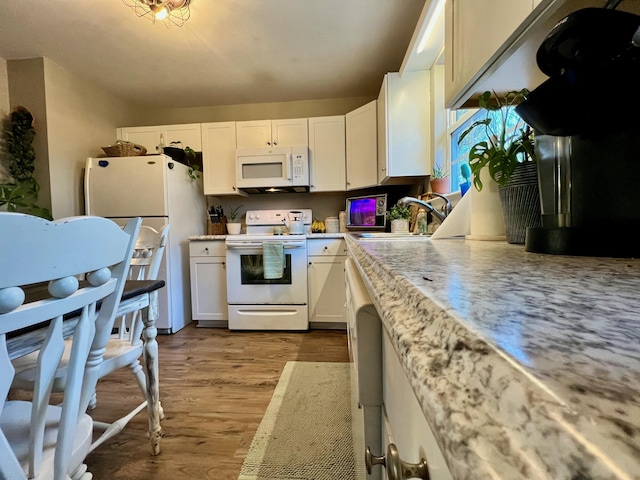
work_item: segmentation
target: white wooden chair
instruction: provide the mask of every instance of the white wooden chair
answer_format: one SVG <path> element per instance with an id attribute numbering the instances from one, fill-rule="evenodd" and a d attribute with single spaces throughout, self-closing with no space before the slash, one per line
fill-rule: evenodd
<path id="1" fill-rule="evenodd" d="M 107 326 L 111 328 L 124 286 L 131 256 L 141 219 L 132 220 L 123 230 L 110 220 L 98 217 L 73 217 L 52 222 L 23 214 L 0 212 L 0 479 L 92 479 L 83 463 L 92 443 L 93 421 L 85 412 L 96 385 L 103 349 L 98 336 Z M 32 337 L 24 329 L 31 328 L 46 329 L 46 335 L 42 343 L 33 347 L 39 349 L 33 392 L 31 401 L 8 399 L 8 393 L 14 377 L 13 352 L 6 338 L 13 333 L 20 332 L 22 337 Z M 71 348 L 65 369 L 65 383 L 61 405 L 52 405 L 50 396 L 65 348 L 64 336 L 70 324 L 75 325 L 71 330 Z M 39 289 L 45 298 L 29 295 L 35 285 L 48 281 L 48 287 Z M 77 278 L 87 278 L 80 284 Z"/>
<path id="2" fill-rule="evenodd" d="M 127 415 L 112 423 L 94 422 L 95 427 L 102 429 L 104 433 L 93 443 L 92 450 L 122 430 L 134 416 L 147 406 L 147 390 L 145 373 L 140 363 L 140 359 L 143 353 L 143 344 L 141 336 L 144 327 L 140 310 L 119 318 L 116 322 L 117 333 L 112 334 L 107 344 L 99 370 L 99 379 L 123 367 L 129 367 L 137 382 L 145 401 Z M 170 226 L 166 224 L 160 232 L 148 226 L 142 226 L 139 232 L 128 275 L 129 280 L 156 280 L 159 272 L 165 248 L 167 243 Z M 95 396 L 90 404 L 90 408 L 95 407 Z M 164 417 L 163 412 L 160 405 L 160 419 Z"/>

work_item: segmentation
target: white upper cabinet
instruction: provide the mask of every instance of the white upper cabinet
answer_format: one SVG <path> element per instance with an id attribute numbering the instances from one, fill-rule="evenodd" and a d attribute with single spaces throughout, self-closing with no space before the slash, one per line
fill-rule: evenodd
<path id="1" fill-rule="evenodd" d="M 346 182 L 347 190 L 354 190 L 377 185 L 377 134 L 376 99 L 345 115 L 346 127 Z"/>
<path id="2" fill-rule="evenodd" d="M 345 191 L 346 185 L 346 148 L 345 115 L 314 117 L 308 119 L 310 176 L 310 192 Z"/>
<path id="3" fill-rule="evenodd" d="M 264 120 L 254 121 L 242 121 L 236 122 L 237 132 L 237 148 L 258 148 L 274 146 L 308 146 L 308 133 L 307 118 L 298 118 L 296 119 Z"/>
<path id="4" fill-rule="evenodd" d="M 385 75 L 377 102 L 378 145 L 377 150 L 378 173 L 377 179 L 379 184 L 414 183 L 417 177 L 429 175 L 431 162 L 430 155 L 431 134 L 430 109 L 430 75 L 428 70 L 422 71 L 408 71 L 401 75 L 397 73 L 389 73 Z"/>
<path id="5" fill-rule="evenodd" d="M 116 133 L 118 139 L 132 142 L 144 146 L 147 150 L 148 154 L 158 153 L 157 146 L 162 142 L 166 147 L 172 142 L 180 142 L 182 147 L 189 147 L 196 151 L 202 151 L 201 125 L 198 123 L 193 124 L 166 125 L 154 126 L 128 127 L 118 128 Z"/>
<path id="6" fill-rule="evenodd" d="M 477 106 L 477 96 L 487 90 L 503 92 L 525 88 L 533 90 L 549 78 L 537 68 L 536 55 L 541 44 L 557 23 L 571 13 L 584 8 L 594 7 L 602 8 L 605 0 L 445 0 L 445 107 L 454 109 L 469 106 Z M 640 2 L 621 2 L 617 9 L 640 14 Z"/>
<path id="7" fill-rule="evenodd" d="M 236 122 L 202 123 L 203 163 L 203 186 L 205 195 L 217 195 L 238 194 L 236 183 L 235 151 L 236 147 Z"/>
<path id="8" fill-rule="evenodd" d="M 117 139 L 127 141 L 144 146 L 147 150 L 147 154 L 159 153 L 156 148 L 160 143 L 160 141 L 162 130 L 160 126 L 143 126 L 141 127 L 125 127 L 117 129 Z"/>
<path id="9" fill-rule="evenodd" d="M 194 124 L 166 125 L 161 127 L 165 146 L 169 146 L 173 142 L 180 142 L 182 148 L 189 147 L 195 151 L 200 152 L 202 151 L 202 147 L 201 124 L 198 123 Z"/>

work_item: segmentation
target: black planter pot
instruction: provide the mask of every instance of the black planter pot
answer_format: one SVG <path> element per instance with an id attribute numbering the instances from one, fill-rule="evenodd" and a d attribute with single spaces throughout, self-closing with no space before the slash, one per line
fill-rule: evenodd
<path id="1" fill-rule="evenodd" d="M 514 244 L 525 244 L 527 227 L 542 227 L 540 201 L 538 183 L 537 165 L 533 162 L 526 162 L 518 165 L 506 185 L 499 187 L 499 194 L 504 216 L 507 242 Z"/>

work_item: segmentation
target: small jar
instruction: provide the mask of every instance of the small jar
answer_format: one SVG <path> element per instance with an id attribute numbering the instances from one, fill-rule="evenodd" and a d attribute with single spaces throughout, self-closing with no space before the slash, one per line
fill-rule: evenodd
<path id="1" fill-rule="evenodd" d="M 325 232 L 328 233 L 339 233 L 340 228 L 339 224 L 339 220 L 338 217 L 328 217 L 326 218 L 325 219 Z"/>
<path id="2" fill-rule="evenodd" d="M 339 214 L 339 230 L 342 234 L 347 232 L 346 221 L 346 211 L 340 211 Z"/>

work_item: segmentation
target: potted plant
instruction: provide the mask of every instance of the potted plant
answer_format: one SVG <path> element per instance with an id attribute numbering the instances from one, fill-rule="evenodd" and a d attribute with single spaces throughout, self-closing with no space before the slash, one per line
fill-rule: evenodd
<path id="1" fill-rule="evenodd" d="M 239 210 L 244 205 L 240 205 L 231 208 L 229 212 L 229 220 L 226 224 L 228 234 L 239 234 L 241 230 L 241 223 L 237 219 L 239 215 Z"/>
<path id="2" fill-rule="evenodd" d="M 441 164 L 436 162 L 433 168 L 433 172 L 430 179 L 430 185 L 432 192 L 444 194 L 449 192 L 450 186 L 449 182 L 448 175 L 445 169 Z"/>
<path id="3" fill-rule="evenodd" d="M 4 207 L 8 212 L 19 212 L 39 216 L 51 220 L 52 216 L 48 209 L 38 206 L 38 198 L 40 187 L 33 175 L 34 171 L 35 153 L 32 145 L 35 134 L 33 126 L 33 115 L 23 107 L 17 107 L 4 122 L 2 131 L 3 143 L 3 156 L 6 160 L 10 179 L 0 182 L 0 207 Z"/>
<path id="4" fill-rule="evenodd" d="M 182 142 L 178 140 L 170 142 L 169 146 L 161 148 L 163 152 L 177 162 L 185 164 L 188 168 L 187 174 L 192 181 L 200 178 L 200 166 L 196 163 L 197 155 L 195 151 L 189 146 L 182 147 Z"/>
<path id="5" fill-rule="evenodd" d="M 486 91 L 478 97 L 479 104 L 486 112 L 485 118 L 475 122 L 461 134 L 458 143 L 462 142 L 469 134 L 477 129 L 483 129 L 486 138 L 472 146 L 469 152 L 469 164 L 473 177 L 473 183 L 477 190 L 481 191 L 483 187 L 481 172 L 486 168 L 491 179 L 499 185 L 505 185 L 515 170 L 518 164 L 529 161 L 535 162 L 535 157 L 533 131 L 529 125 L 522 121 L 512 108 L 525 99 L 529 92 L 528 88 L 517 91 L 510 91 L 501 96 L 494 92 Z M 497 115 L 490 112 L 498 112 L 500 121 L 493 122 Z"/>
<path id="6" fill-rule="evenodd" d="M 501 96 L 494 92 L 486 91 L 478 97 L 479 104 L 486 112 L 485 118 L 475 122 L 460 135 L 459 144 L 472 132 L 481 129 L 484 134 L 484 138 L 471 147 L 469 153 L 469 165 L 476 190 L 480 193 L 484 188 L 483 179 L 493 181 L 498 187 L 494 189 L 498 196 L 504 218 L 506 238 L 509 243 L 524 243 L 527 226 L 539 226 L 541 221 L 533 130 L 514 111 L 513 107 L 525 99 L 529 92 L 526 88 L 518 91 L 510 91 Z"/>
<path id="7" fill-rule="evenodd" d="M 394 205 L 391 209 L 387 214 L 387 218 L 391 223 L 391 232 L 394 233 L 409 232 L 409 220 L 411 217 L 411 212 L 408 206 Z"/>

